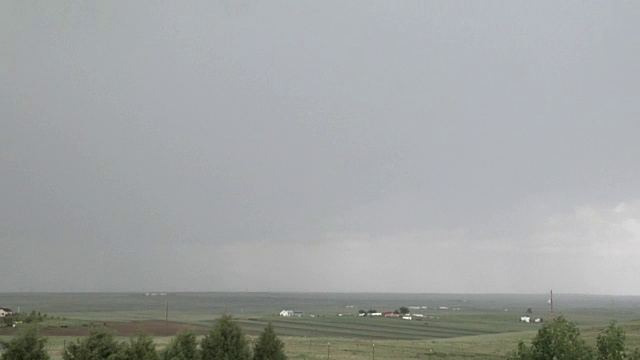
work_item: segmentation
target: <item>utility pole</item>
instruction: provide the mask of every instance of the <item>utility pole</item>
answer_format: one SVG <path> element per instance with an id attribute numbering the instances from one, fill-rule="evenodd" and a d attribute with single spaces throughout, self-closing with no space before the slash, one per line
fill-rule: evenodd
<path id="1" fill-rule="evenodd" d="M 373 343 L 372 346 L 372 360 L 375 360 L 375 343 Z"/>
<path id="2" fill-rule="evenodd" d="M 168 336 L 168 301 L 166 302 L 165 319 L 165 336 Z"/>

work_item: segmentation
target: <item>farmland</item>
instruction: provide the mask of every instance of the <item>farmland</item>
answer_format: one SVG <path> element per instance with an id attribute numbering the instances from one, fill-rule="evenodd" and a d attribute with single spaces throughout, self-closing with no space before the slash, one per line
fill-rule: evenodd
<path id="1" fill-rule="evenodd" d="M 547 319 L 551 316 L 546 294 L 530 295 L 382 294 L 268 293 L 170 293 L 166 294 L 122 293 L 88 293 L 74 294 L 15 293 L 0 295 L 1 306 L 24 312 L 37 311 L 48 314 L 50 318 L 40 324 L 43 334 L 49 337 L 49 352 L 57 357 L 65 343 L 87 334 L 91 327 L 105 327 L 124 338 L 145 331 L 153 336 L 161 348 L 181 329 L 190 328 L 200 335 L 205 334 L 219 316 L 225 313 L 233 315 L 252 340 L 271 321 L 279 335 L 285 341 L 287 354 L 293 359 L 333 358 L 338 359 L 368 359 L 375 356 L 386 359 L 446 357 L 450 359 L 463 358 L 486 359 L 504 357 L 521 340 L 529 341 L 541 324 L 518 322 L 519 316 L 531 308 L 532 315 Z M 640 298 L 578 295 L 560 295 L 555 298 L 556 312 L 578 323 L 587 340 L 593 344 L 597 332 L 611 320 L 618 320 L 627 331 L 630 347 L 640 346 Z M 358 309 L 391 311 L 401 306 L 413 307 L 413 312 L 423 315 L 419 320 L 406 320 L 377 317 L 357 317 Z M 305 317 L 284 318 L 276 315 L 282 308 L 304 311 Z M 10 328 L 0 328 L 0 338 L 8 339 L 18 330 Z"/>

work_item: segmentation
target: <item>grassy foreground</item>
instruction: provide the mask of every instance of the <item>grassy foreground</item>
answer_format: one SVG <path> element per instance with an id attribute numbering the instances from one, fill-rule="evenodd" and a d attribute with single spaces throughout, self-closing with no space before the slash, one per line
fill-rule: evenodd
<path id="1" fill-rule="evenodd" d="M 524 334 L 520 333 L 485 335 L 423 341 L 386 340 L 374 341 L 365 341 L 357 339 L 331 338 L 320 338 L 306 339 L 298 337 L 280 337 L 285 343 L 285 350 L 289 359 L 407 359 L 415 358 L 434 359 L 444 358 L 449 359 L 504 359 L 520 338 L 532 338 L 535 332 Z M 72 341 L 76 341 L 76 337 L 49 337 L 47 347 L 48 352 L 52 359 L 61 359 L 61 355 L 64 345 Z M 170 337 L 155 337 L 154 339 L 159 349 L 164 348 L 169 341 Z"/>
<path id="2" fill-rule="evenodd" d="M 533 315 L 550 320 L 550 313 L 546 303 L 546 295 L 366 294 L 183 293 L 152 296 L 141 294 L 22 294 L 0 294 L 0 307 L 21 308 L 24 313 L 34 310 L 49 314 L 49 318 L 39 325 L 48 339 L 47 350 L 53 359 L 59 359 L 65 345 L 84 336 L 93 325 L 106 326 L 121 340 L 134 335 L 141 329 L 148 329 L 159 349 L 164 348 L 174 333 L 187 326 L 201 336 L 209 330 L 217 318 L 224 313 L 231 314 L 253 341 L 268 322 L 272 322 L 278 335 L 285 341 L 285 352 L 292 359 L 505 359 L 521 339 L 529 343 L 541 325 L 520 323 L 518 318 L 530 309 Z M 627 333 L 627 347 L 640 347 L 640 297 L 558 296 L 556 312 L 577 323 L 586 341 L 594 347 L 597 333 L 612 320 L 617 320 Z M 359 309 L 374 309 L 385 311 L 411 305 L 424 317 L 409 321 L 405 320 L 355 316 Z M 306 315 L 301 318 L 283 318 L 276 315 L 282 309 L 302 310 Z M 8 340 L 16 333 L 16 329 L 0 328 L 0 339 Z M 166 303 L 169 303 L 169 336 L 165 336 Z"/>
<path id="3" fill-rule="evenodd" d="M 510 352 L 514 350 L 517 343 L 522 340 L 528 343 L 535 335 L 537 330 L 532 330 L 484 335 L 462 336 L 443 339 L 415 340 L 402 340 L 366 339 L 338 337 L 320 337 L 280 336 L 285 343 L 285 350 L 288 357 L 294 359 L 408 359 L 505 359 Z M 61 354 L 65 345 L 72 341 L 76 341 L 79 337 L 61 336 L 49 336 L 48 340 L 47 349 L 53 359 L 61 359 Z M 640 347 L 640 321 L 628 321 L 622 325 L 627 334 L 627 346 L 631 348 Z M 596 335 L 603 327 L 581 327 L 581 334 L 591 346 L 595 345 Z M 157 336 L 153 338 L 159 349 L 163 349 L 172 337 Z M 248 335 L 252 342 L 256 339 L 256 335 Z M 126 340 L 126 337 L 118 337 L 119 340 Z"/>
<path id="4" fill-rule="evenodd" d="M 445 339 L 423 340 L 368 340 L 344 338 L 311 338 L 284 336 L 286 355 L 291 359 L 334 359 L 338 360 L 357 359 L 466 359 L 506 359 L 507 355 L 514 349 L 518 341 L 522 340 L 528 342 L 535 336 L 536 330 L 486 335 L 467 336 Z M 64 344 L 76 340 L 76 337 L 49 337 L 48 350 L 53 359 L 60 359 Z M 630 348 L 640 347 L 640 323 L 624 324 L 628 339 L 627 343 Z M 592 347 L 595 343 L 595 336 L 602 328 L 585 328 L 581 333 Z M 171 337 L 155 337 L 154 339 L 159 349 L 165 348 Z M 249 336 L 254 341 L 256 336 Z M 127 338 L 118 338 L 122 340 Z"/>

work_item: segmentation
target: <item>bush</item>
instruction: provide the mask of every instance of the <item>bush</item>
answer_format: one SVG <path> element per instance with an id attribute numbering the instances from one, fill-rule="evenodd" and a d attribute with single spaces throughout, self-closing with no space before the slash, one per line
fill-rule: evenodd
<path id="1" fill-rule="evenodd" d="M 130 339 L 129 343 L 125 347 L 122 359 L 125 360 L 160 360 L 159 355 L 156 349 L 155 343 L 151 337 L 144 333 L 140 333 L 136 338 Z"/>
<path id="2" fill-rule="evenodd" d="M 284 353 L 284 344 L 277 336 L 270 321 L 263 332 L 259 337 L 257 342 L 254 347 L 254 351 L 253 360 L 286 360 L 286 357 Z"/>
<path id="3" fill-rule="evenodd" d="M 161 358 L 164 360 L 196 360 L 200 359 L 200 353 L 197 348 L 196 336 L 194 332 L 190 330 L 184 330 L 171 340 L 163 352 Z"/>
<path id="4" fill-rule="evenodd" d="M 113 360 L 122 358 L 124 349 L 122 345 L 115 341 L 112 333 L 105 330 L 95 329 L 95 328 L 90 331 L 89 337 L 78 341 L 78 343 L 71 342 L 64 351 L 62 355 L 64 360 Z"/>
<path id="5" fill-rule="evenodd" d="M 511 358 L 521 360 L 545 360 L 549 359 L 562 360 L 588 360 L 593 358 L 592 351 L 584 342 L 575 323 L 567 321 L 562 315 L 550 323 L 546 324 L 539 330 L 530 347 L 520 342 L 516 351 Z"/>
<path id="6" fill-rule="evenodd" d="M 230 315 L 223 315 L 208 334 L 204 338 L 201 343 L 202 357 L 203 360 L 249 360 L 251 357 L 251 352 L 245 336 L 239 325 L 234 321 Z"/>
<path id="7" fill-rule="evenodd" d="M 598 360 L 621 360 L 625 359 L 625 347 L 626 335 L 623 329 L 616 325 L 615 321 L 612 321 L 610 325 L 597 336 L 597 344 Z"/>
<path id="8" fill-rule="evenodd" d="M 28 327 L 23 330 L 15 337 L 11 341 L 6 344 L 6 349 L 0 358 L 3 360 L 46 360 L 50 358 L 45 349 L 47 339 L 39 335 L 37 328 L 33 327 Z"/>
<path id="9" fill-rule="evenodd" d="M 544 360 L 548 359 L 563 360 L 582 360 L 586 359 L 609 360 L 640 360 L 640 350 L 636 349 L 630 353 L 625 350 L 626 336 L 624 330 L 613 322 L 599 333 L 597 337 L 597 352 L 596 356 L 580 337 L 579 331 L 575 324 L 560 316 L 551 323 L 544 325 L 533 340 L 531 346 L 527 346 L 523 342 L 519 343 L 516 351 L 511 355 L 510 359 L 523 360 Z"/>

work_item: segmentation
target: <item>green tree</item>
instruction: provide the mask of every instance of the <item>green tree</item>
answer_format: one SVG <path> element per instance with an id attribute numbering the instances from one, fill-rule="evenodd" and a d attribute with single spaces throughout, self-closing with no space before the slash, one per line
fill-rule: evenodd
<path id="1" fill-rule="evenodd" d="M 148 335 L 144 333 L 140 333 L 136 338 L 131 339 L 124 349 L 122 359 L 127 360 L 159 360 L 160 358 L 155 345 L 152 338 Z"/>
<path id="2" fill-rule="evenodd" d="M 249 345 L 243 332 L 239 325 L 234 321 L 230 315 L 223 315 L 208 334 L 204 338 L 201 343 L 202 357 L 203 360 L 248 360 L 252 357 Z"/>
<path id="3" fill-rule="evenodd" d="M 45 349 L 47 339 L 39 334 L 38 329 L 34 327 L 28 327 L 23 330 L 9 342 L 6 345 L 5 351 L 0 358 L 3 360 L 46 360 L 50 358 Z"/>
<path id="4" fill-rule="evenodd" d="M 284 343 L 277 336 L 270 321 L 263 332 L 259 337 L 257 342 L 254 347 L 253 360 L 286 360 L 286 357 L 284 353 Z"/>
<path id="5" fill-rule="evenodd" d="M 523 342 L 520 342 L 516 351 L 512 355 L 511 359 L 528 360 L 545 360 L 549 359 L 562 360 L 588 360 L 593 358 L 592 351 L 580 336 L 579 330 L 575 323 L 567 321 L 564 317 L 560 316 L 550 323 L 546 324 L 539 330 L 530 347 L 526 346 Z"/>
<path id="6" fill-rule="evenodd" d="M 610 325 L 597 335 L 597 344 L 598 360 L 622 360 L 626 358 L 625 353 L 625 347 L 626 335 L 623 329 L 619 326 L 617 326 L 615 321 L 612 321 Z"/>
<path id="7" fill-rule="evenodd" d="M 164 360 L 196 360 L 200 359 L 200 353 L 197 348 L 196 336 L 193 331 L 186 329 L 178 334 L 175 338 L 173 338 L 162 353 L 160 357 Z"/>
<path id="8" fill-rule="evenodd" d="M 123 346 L 114 339 L 113 333 L 101 329 L 93 328 L 87 338 L 78 341 L 78 343 L 71 342 L 64 351 L 62 355 L 64 360 L 116 360 L 122 358 Z"/>
<path id="9" fill-rule="evenodd" d="M 409 313 L 410 311 L 407 307 L 403 306 L 398 309 L 398 310 L 400 314 L 405 315 Z"/>
<path id="10" fill-rule="evenodd" d="M 626 337 L 625 331 L 613 321 L 609 325 L 599 333 L 597 337 L 597 360 L 622 360 L 626 359 L 635 360 L 640 360 L 640 352 L 637 348 L 633 351 L 626 351 L 625 347 Z"/>

